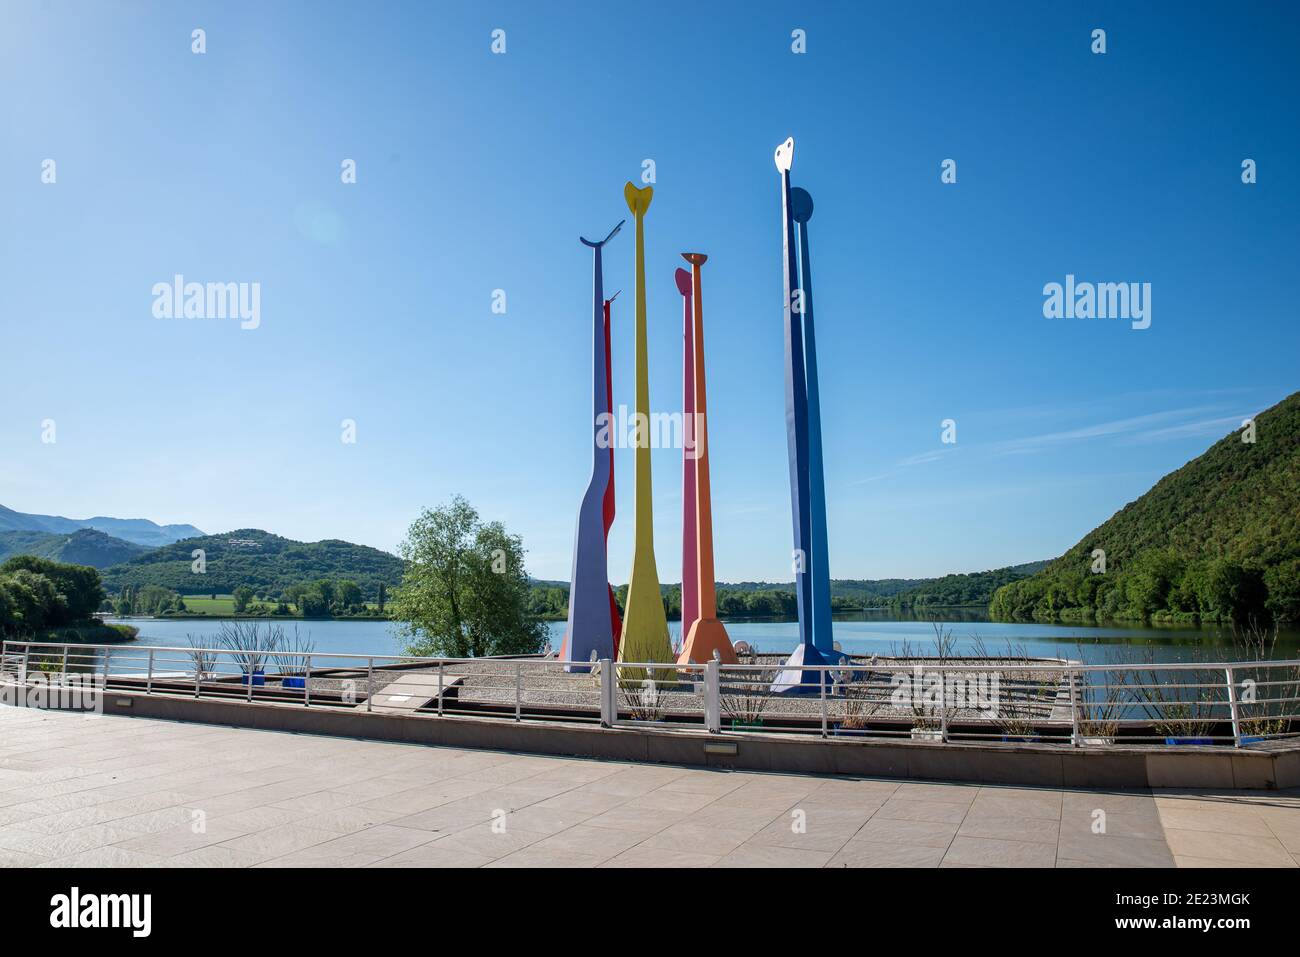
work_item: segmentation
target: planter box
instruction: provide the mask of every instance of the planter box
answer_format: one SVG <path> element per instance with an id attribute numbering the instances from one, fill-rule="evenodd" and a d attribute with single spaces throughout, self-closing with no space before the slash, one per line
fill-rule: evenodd
<path id="1" fill-rule="evenodd" d="M 265 672 L 262 670 L 255 670 L 251 675 L 251 684 L 254 686 L 261 686 L 265 685 Z M 245 671 L 241 683 L 246 685 L 250 683 L 250 675 Z"/>
<path id="2" fill-rule="evenodd" d="M 1041 738 L 1034 736 L 1016 736 L 1002 735 L 1001 739 L 1003 743 L 1041 743 Z"/>
<path id="3" fill-rule="evenodd" d="M 288 688 L 305 689 L 307 680 L 303 677 L 284 677 L 281 683 L 283 688 Z"/>
<path id="4" fill-rule="evenodd" d="M 1202 737 L 1165 737 L 1165 744 L 1170 746 L 1177 745 L 1203 745 L 1207 746 L 1217 744 L 1212 738 Z"/>

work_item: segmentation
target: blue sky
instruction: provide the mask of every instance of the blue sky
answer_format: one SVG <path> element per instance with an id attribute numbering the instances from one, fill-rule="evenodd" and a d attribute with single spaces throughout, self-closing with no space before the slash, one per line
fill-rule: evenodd
<path id="1" fill-rule="evenodd" d="M 0 168 L 3 355 L 0 364 L 0 503 L 22 511 L 191 522 L 208 531 L 257 526 L 297 539 L 341 538 L 393 549 L 418 511 L 458 493 L 523 536 L 534 575 L 567 578 L 576 508 L 589 474 L 590 255 L 576 237 L 601 236 L 626 213 L 621 188 L 653 158 L 658 181 L 646 228 L 652 408 L 671 412 L 681 401 L 681 307 L 672 276 L 684 249 L 708 252 L 704 287 L 718 578 L 788 580 L 791 543 L 782 386 L 781 233 L 775 144 L 796 137 L 794 182 L 813 193 L 812 243 L 833 577 L 923 576 L 1051 557 L 1252 414 L 1294 391 L 1300 346 L 1293 276 L 1300 260 L 1296 8 L 1285 4 L 931 4 L 9 3 L 0 8 Z M 261 326 L 153 318 L 151 288 L 178 273 L 193 281 L 261 282 Z M 1071 273 L 1081 280 L 1152 283 L 1152 324 L 1043 318 L 1043 286 Z M 607 247 L 606 288 L 626 290 L 615 306 L 615 404 L 632 404 L 631 230 Z M 654 453 L 657 556 L 662 581 L 680 577 L 680 452 Z M 625 582 L 631 556 L 632 452 L 619 450 L 610 577 Z M 340 183 L 340 162 L 357 160 L 357 184 Z M 492 289 L 507 291 L 507 315 L 490 312 Z M 1258 183 L 1241 183 L 1242 159 L 1258 162 Z M 506 30 L 506 54 L 489 52 L 493 28 Z M 357 421 L 357 443 L 340 442 L 341 420 Z M 192 29 L 206 29 L 207 53 L 191 53 Z M 793 29 L 807 30 L 807 53 L 790 52 Z M 1107 53 L 1089 52 L 1096 27 L 1107 30 Z M 957 160 L 957 184 L 939 182 L 946 158 Z M 939 441 L 947 418 L 957 421 L 956 445 Z M 57 183 L 40 182 L 46 158 L 57 161 Z M 40 441 L 44 419 L 57 423 L 54 444 Z"/>

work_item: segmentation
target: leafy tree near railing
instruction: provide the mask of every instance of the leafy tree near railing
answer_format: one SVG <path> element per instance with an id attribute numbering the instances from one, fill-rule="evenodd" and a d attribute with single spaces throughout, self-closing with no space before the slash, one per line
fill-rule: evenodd
<path id="1" fill-rule="evenodd" d="M 500 522 L 484 523 L 465 499 L 456 495 L 448 505 L 424 510 L 411 526 L 399 550 L 407 563 L 402 582 L 390 605 L 393 618 L 401 623 L 408 654 L 453 657 L 538 653 L 545 639 L 546 625 L 529 612 L 530 584 L 524 565 L 524 550 L 519 536 L 510 534 Z"/>

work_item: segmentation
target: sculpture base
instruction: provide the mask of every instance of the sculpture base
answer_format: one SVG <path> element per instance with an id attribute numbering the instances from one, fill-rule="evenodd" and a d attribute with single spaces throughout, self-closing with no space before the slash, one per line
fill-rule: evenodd
<path id="1" fill-rule="evenodd" d="M 738 660 L 724 625 L 717 618 L 703 619 L 695 620 L 691 627 L 676 662 L 681 666 L 691 663 L 704 664 L 713 659 L 716 650 L 721 664 L 736 664 Z"/>
<path id="2" fill-rule="evenodd" d="M 811 645 L 800 644 L 786 662 L 783 671 L 778 674 L 771 686 L 771 691 L 776 694 L 795 695 L 801 694 L 812 695 L 820 694 L 823 680 L 828 694 L 833 684 L 828 670 L 812 670 L 819 666 L 832 667 L 835 663 Z M 807 667 L 811 670 L 801 670 L 799 666 Z"/>

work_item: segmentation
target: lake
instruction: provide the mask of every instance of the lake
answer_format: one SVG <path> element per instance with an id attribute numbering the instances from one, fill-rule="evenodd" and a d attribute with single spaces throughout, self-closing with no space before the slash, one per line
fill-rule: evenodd
<path id="1" fill-rule="evenodd" d="M 958 653 L 973 654 L 978 639 L 993 653 L 1005 653 L 1009 642 L 1016 652 L 1045 657 L 1082 657 L 1085 661 L 1103 663 L 1122 646 L 1139 646 L 1161 661 L 1187 660 L 1198 648 L 1213 660 L 1237 659 L 1229 628 L 1153 628 L 1137 626 L 1099 626 L 993 622 L 976 609 L 936 612 L 947 620 L 941 626 L 952 631 Z M 933 653 L 934 626 L 929 620 L 903 620 L 886 610 L 842 616 L 834 622 L 834 636 L 846 653 L 896 655 L 907 647 L 922 654 Z M 290 633 L 296 623 L 299 633 L 313 641 L 325 665 L 329 652 L 382 656 L 401 655 L 402 642 L 393 623 L 370 621 L 293 621 L 281 622 Z M 132 619 L 122 622 L 140 628 L 137 644 L 187 646 L 187 634 L 210 639 L 219 631 L 219 619 Z M 731 620 L 725 623 L 733 641 L 745 640 L 763 652 L 790 652 L 797 645 L 797 623 L 792 621 Z M 1293 629 L 1281 632 L 1274 657 L 1300 658 L 1300 631 Z M 551 644 L 558 649 L 566 624 L 561 621 L 547 623 Z M 674 642 L 680 638 L 680 622 L 668 623 Z"/>

